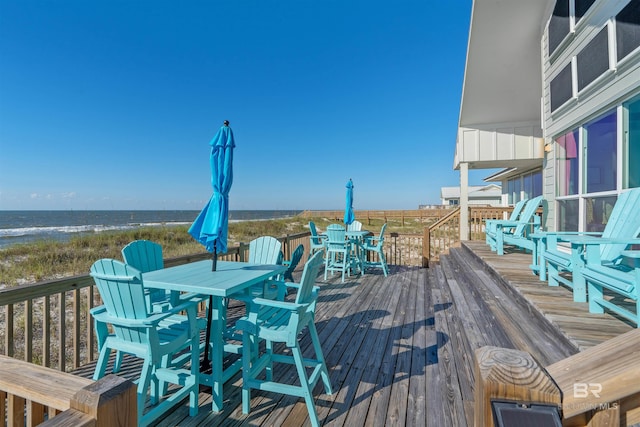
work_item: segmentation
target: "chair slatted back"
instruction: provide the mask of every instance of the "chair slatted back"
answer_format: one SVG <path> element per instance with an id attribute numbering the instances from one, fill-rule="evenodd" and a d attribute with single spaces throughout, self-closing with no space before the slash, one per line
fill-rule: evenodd
<path id="1" fill-rule="evenodd" d="M 301 277 L 300 286 L 297 292 L 295 302 L 299 304 L 305 304 L 311 302 L 313 295 L 313 288 L 319 273 L 320 266 L 323 264 L 323 256 L 321 252 L 316 252 L 306 263 Z"/>
<path id="2" fill-rule="evenodd" d="M 332 224 L 327 227 L 326 231 L 327 239 L 327 249 L 337 248 L 341 248 L 345 246 L 346 242 L 346 231 L 344 227 L 338 224 Z"/>
<path id="3" fill-rule="evenodd" d="M 352 223 L 347 225 L 347 230 L 350 231 L 361 231 L 362 229 L 362 223 L 358 221 L 353 221 Z"/>
<path id="4" fill-rule="evenodd" d="M 509 220 L 513 220 L 513 221 L 517 220 L 527 202 L 529 200 L 525 198 L 517 202 L 514 206 L 513 210 L 510 215 Z"/>
<path id="5" fill-rule="evenodd" d="M 544 196 L 538 196 L 534 198 L 529 200 L 526 204 L 517 220 L 518 224 L 513 232 L 513 235 L 519 237 L 525 236 L 527 230 L 531 227 L 533 219 L 538 208 L 542 202 Z"/>
<path id="6" fill-rule="evenodd" d="M 138 240 L 128 243 L 121 251 L 125 263 L 130 265 L 143 273 L 158 270 L 164 268 L 163 254 L 161 245 L 157 243 L 147 240 Z M 148 299 L 148 304 L 152 305 L 159 302 L 166 300 L 166 291 L 159 289 L 147 289 Z"/>
<path id="7" fill-rule="evenodd" d="M 384 235 L 387 225 L 385 222 L 381 228 L 378 241 L 377 244 L 378 247 L 382 247 L 382 246 L 384 242 Z"/>
<path id="8" fill-rule="evenodd" d="M 315 223 L 312 221 L 309 222 L 309 227 L 311 234 L 311 242 L 315 245 L 321 245 L 322 243 L 321 239 L 318 235 Z"/>
<path id="9" fill-rule="evenodd" d="M 137 240 L 130 243 L 121 250 L 124 262 L 134 267 L 143 273 L 158 270 L 164 268 L 162 248 L 160 244 L 147 240 Z"/>
<path id="10" fill-rule="evenodd" d="M 293 252 L 287 270 L 284 275 L 284 278 L 293 281 L 292 273 L 295 269 L 299 263 L 304 253 L 304 245 L 299 244 Z"/>
<path id="11" fill-rule="evenodd" d="M 640 233 L 640 188 L 636 188 L 624 192 L 620 194 L 612 210 L 602 235 L 603 238 L 636 238 Z M 621 252 L 628 246 L 624 244 L 605 244 L 601 246 L 601 261 L 612 261 L 619 257 Z"/>
<path id="12" fill-rule="evenodd" d="M 149 315 L 145 301 L 144 288 L 140 271 L 117 260 L 109 259 L 100 259 L 93 264 L 90 271 L 91 276 L 93 277 L 108 314 L 113 317 L 124 319 L 147 319 Z M 148 341 L 146 328 L 123 328 L 113 324 L 115 334 L 121 339 L 136 343 L 144 343 Z"/>
<path id="13" fill-rule="evenodd" d="M 262 236 L 251 241 L 249 245 L 249 257 L 248 262 L 255 264 L 282 264 L 281 245 L 283 244 L 275 238 L 270 236 Z"/>

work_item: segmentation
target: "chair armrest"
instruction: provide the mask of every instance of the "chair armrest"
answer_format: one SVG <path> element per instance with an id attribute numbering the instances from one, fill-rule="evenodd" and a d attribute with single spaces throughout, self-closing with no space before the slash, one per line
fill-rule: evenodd
<path id="1" fill-rule="evenodd" d="M 500 228 L 505 227 L 514 227 L 522 223 L 518 221 L 508 220 L 500 220 L 499 222 L 495 222 L 496 227 Z"/>
<path id="2" fill-rule="evenodd" d="M 605 238 L 593 236 L 583 235 L 585 236 L 579 236 L 569 237 L 561 239 L 575 245 L 591 245 L 614 244 L 624 244 L 629 245 L 640 244 L 640 238 Z"/>
<path id="3" fill-rule="evenodd" d="M 576 236 L 587 236 L 598 237 L 602 235 L 602 232 L 580 232 L 568 231 L 566 232 L 538 232 L 531 235 L 532 237 L 545 239 L 553 237 L 559 240 L 564 240 L 569 239 Z"/>
<path id="4" fill-rule="evenodd" d="M 640 269 L 640 250 L 625 250 L 620 253 L 621 256 L 620 263 L 636 270 Z"/>
<path id="5" fill-rule="evenodd" d="M 285 286 L 298 290 L 299 289 L 301 285 L 299 283 L 287 282 L 286 281 Z M 318 293 L 320 289 L 320 287 L 314 285 L 311 292 Z"/>
<path id="6" fill-rule="evenodd" d="M 250 301 L 252 304 L 277 308 L 285 309 L 293 311 L 306 307 L 306 304 L 298 304 L 294 302 L 289 302 L 273 300 L 261 298 L 251 298 Z"/>
<path id="7" fill-rule="evenodd" d="M 162 318 L 168 317 L 164 313 L 153 315 L 145 319 L 126 319 L 112 316 L 107 313 L 106 309 L 102 311 L 91 312 L 95 320 L 103 323 L 116 325 L 124 327 L 135 328 L 151 328 L 156 326 Z"/>
<path id="8" fill-rule="evenodd" d="M 97 315 L 101 315 L 102 313 L 106 313 L 106 307 L 103 305 L 101 305 L 90 309 L 90 314 L 95 317 Z"/>
<path id="9" fill-rule="evenodd" d="M 171 315 L 180 313 L 182 311 L 186 311 L 190 308 L 195 307 L 202 299 L 198 298 L 199 294 L 186 294 L 190 297 L 182 298 L 180 300 L 180 304 L 173 307 L 168 311 L 162 314 L 167 314 Z"/>
<path id="10" fill-rule="evenodd" d="M 90 272 L 90 276 L 95 278 L 107 280 L 128 281 L 140 280 L 139 276 L 132 275 L 128 276 L 124 276 L 108 274 L 99 273 L 95 272 Z"/>
<path id="11" fill-rule="evenodd" d="M 625 250 L 621 252 L 621 256 L 626 258 L 635 259 L 640 259 L 640 250 Z"/>
<path id="12" fill-rule="evenodd" d="M 107 312 L 106 307 L 102 306 L 96 307 L 89 311 L 96 321 L 127 327 L 145 328 L 156 327 L 159 322 L 176 314 L 182 311 L 188 311 L 192 306 L 194 309 L 198 301 L 193 300 L 181 304 L 172 308 L 166 312 L 152 313 L 145 319 L 126 319 L 112 316 Z"/>
<path id="13" fill-rule="evenodd" d="M 189 293 L 182 294 L 179 296 L 179 300 L 181 304 L 184 302 L 193 302 L 197 303 L 206 302 L 209 298 L 209 296 L 204 294 L 200 294 L 191 292 Z"/>

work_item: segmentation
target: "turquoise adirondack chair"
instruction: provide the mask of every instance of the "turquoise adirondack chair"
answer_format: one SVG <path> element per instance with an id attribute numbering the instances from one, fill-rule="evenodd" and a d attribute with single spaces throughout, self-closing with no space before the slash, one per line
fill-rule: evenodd
<path id="1" fill-rule="evenodd" d="M 512 222 L 517 220 L 521 213 L 528 200 L 526 198 L 519 201 L 515 204 L 510 216 L 507 220 L 498 219 L 490 219 L 486 220 L 485 225 L 485 231 L 486 241 L 487 245 L 491 245 L 490 244 L 489 236 L 495 236 L 497 224 L 506 221 L 510 221 Z"/>
<path id="2" fill-rule="evenodd" d="M 378 236 L 367 236 L 360 245 L 365 255 L 363 258 L 367 259 L 368 252 L 374 253 L 377 257 L 377 261 L 363 261 L 363 268 L 365 269 L 369 267 L 381 267 L 386 278 L 388 275 L 388 269 L 383 249 L 384 239 L 384 234 L 387 226 L 386 222 L 382 227 Z"/>
<path id="3" fill-rule="evenodd" d="M 199 374 L 199 329 L 196 315 L 198 300 L 187 300 L 163 313 L 151 313 L 147 308 L 145 290 L 140 271 L 117 260 L 101 259 L 92 264 L 91 272 L 104 304 L 91 310 L 100 346 L 100 353 L 92 379 L 96 380 L 104 377 L 111 350 L 130 354 L 143 360 L 142 370 L 137 381 L 138 426 L 146 426 L 188 396 L 190 416 L 196 416 L 198 409 Z M 167 382 L 180 387 L 165 397 L 161 392 Z M 145 404 L 149 394 L 151 407 L 146 413 Z M 178 315 L 183 311 L 187 315 Z"/>
<path id="4" fill-rule="evenodd" d="M 123 248 L 121 252 L 125 263 L 133 267 L 143 273 L 163 268 L 164 264 L 161 245 L 147 240 L 137 240 L 130 243 Z M 167 310 L 172 304 L 178 301 L 171 301 L 170 293 L 164 291 L 159 289 L 144 288 L 145 298 L 147 309 L 151 312 L 162 312 Z M 113 373 L 118 373 L 121 369 L 123 355 L 119 350 L 117 352 L 113 367 Z"/>
<path id="5" fill-rule="evenodd" d="M 283 265 L 287 265 L 287 269 L 284 275 L 284 281 L 288 280 L 292 282 L 294 281 L 293 276 L 293 272 L 299 263 L 304 253 L 304 245 L 299 244 L 293 252 L 290 260 L 286 261 L 283 261 Z"/>
<path id="6" fill-rule="evenodd" d="M 344 283 L 345 273 L 349 274 L 350 263 L 350 247 L 351 243 L 346 239 L 346 231 L 344 227 L 338 224 L 330 224 L 326 230 L 326 248 L 324 278 L 326 281 L 328 272 L 334 272 L 339 271 L 342 275 L 342 281 Z"/>
<path id="7" fill-rule="evenodd" d="M 590 250 L 592 254 L 591 268 L 595 269 L 596 262 L 605 265 L 613 265 L 627 247 L 626 240 L 636 238 L 640 233 L 640 187 L 620 193 L 603 232 L 599 233 L 589 232 L 554 232 L 542 233 L 539 237 L 538 251 L 540 255 L 540 280 L 547 278 L 549 286 L 557 286 L 561 283 L 573 289 L 574 302 L 587 302 L 587 289 L 585 280 L 582 273 L 585 262 L 584 258 L 586 250 Z M 595 258 L 594 251 L 598 251 L 599 255 Z"/>
<path id="8" fill-rule="evenodd" d="M 310 241 L 310 252 L 308 258 L 310 258 L 316 252 L 320 251 L 324 252 L 326 247 L 325 242 L 325 237 L 319 235 L 314 222 L 310 221 L 309 224 L 310 234 L 311 232 Z"/>
<path id="9" fill-rule="evenodd" d="M 534 252 L 536 243 L 528 237 L 533 232 L 539 232 L 541 227 L 541 218 L 536 215 L 536 211 L 543 202 L 543 197 L 539 196 L 532 199 L 528 200 L 517 220 L 513 221 L 506 220 L 495 223 L 495 234 L 487 233 L 487 239 L 492 251 L 496 251 L 498 255 L 504 255 L 504 243 Z"/>
<path id="10" fill-rule="evenodd" d="M 238 320 L 237 327 L 243 331 L 243 355 L 250 354 L 254 357 L 243 357 L 242 409 L 245 414 L 250 413 L 251 389 L 255 389 L 301 397 L 305 400 L 312 426 L 319 426 L 319 423 L 312 392 L 318 381 L 322 379 L 326 394 L 332 394 L 331 385 L 318 334 L 315 325 L 315 310 L 319 287 L 314 286 L 322 261 L 322 253 L 316 253 L 306 262 L 302 275 L 294 303 L 255 298 L 250 301 L 247 315 Z M 273 378 L 273 362 L 295 364 L 300 385 L 276 382 Z M 300 342 L 301 332 L 306 328 L 309 332 L 313 349 L 315 353 L 315 358 L 303 357 Z M 275 353 L 280 348 L 273 343 L 283 343 L 289 351 L 289 354 Z M 259 340 L 264 340 L 266 344 L 264 354 L 258 355 Z M 310 375 L 306 372 L 309 368 L 313 369 Z"/>
<path id="11" fill-rule="evenodd" d="M 356 220 L 355 219 L 352 223 L 347 225 L 346 229 L 349 231 L 361 231 L 362 229 L 362 223 Z"/>
<path id="12" fill-rule="evenodd" d="M 278 239 L 270 236 L 263 236 L 252 240 L 249 244 L 249 253 L 248 262 L 254 264 L 283 264 L 283 256 L 281 251 L 282 245 Z M 251 287 L 251 294 L 254 296 L 266 297 L 272 299 L 276 297 L 277 293 L 277 289 L 273 289 L 266 284 L 255 285 Z"/>

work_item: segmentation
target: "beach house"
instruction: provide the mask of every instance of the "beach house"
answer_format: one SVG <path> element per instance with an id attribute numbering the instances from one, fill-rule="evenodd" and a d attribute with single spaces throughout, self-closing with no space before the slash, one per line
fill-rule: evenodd
<path id="1" fill-rule="evenodd" d="M 498 206 L 502 205 L 502 195 L 501 186 L 494 184 L 488 184 L 490 185 L 474 186 L 469 186 L 467 198 L 470 205 L 491 206 Z M 448 206 L 458 206 L 460 198 L 460 186 L 456 187 L 441 187 L 440 192 L 441 205 Z"/>
<path id="2" fill-rule="evenodd" d="M 502 168 L 486 180 L 501 182 L 504 194 L 511 205 L 521 198 L 543 195 L 548 204 L 545 226 L 551 230 L 600 230 L 621 190 L 640 186 L 640 25 L 640 0 L 574 0 L 515 1 L 477 0 L 473 4 L 453 169 L 460 170 L 461 200 L 461 224 L 466 224 L 468 169 Z M 464 226 L 459 233 L 462 240 L 468 239 L 468 230 Z"/>

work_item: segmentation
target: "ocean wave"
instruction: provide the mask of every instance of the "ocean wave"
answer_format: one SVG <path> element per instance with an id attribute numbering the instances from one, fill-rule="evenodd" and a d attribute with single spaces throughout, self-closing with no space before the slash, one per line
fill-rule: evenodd
<path id="1" fill-rule="evenodd" d="M 171 226 L 186 225 L 191 223 L 185 222 L 153 222 L 151 223 L 134 223 L 119 225 L 83 225 L 61 226 L 24 227 L 20 228 L 14 228 L 0 229 L 0 238 L 22 237 L 29 236 L 40 236 L 64 234 L 85 233 L 98 233 L 108 231 L 115 231 L 128 230 L 143 227 L 166 226 Z"/>

